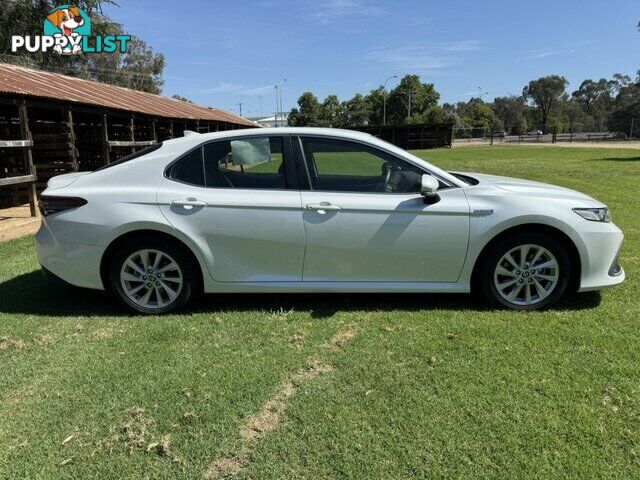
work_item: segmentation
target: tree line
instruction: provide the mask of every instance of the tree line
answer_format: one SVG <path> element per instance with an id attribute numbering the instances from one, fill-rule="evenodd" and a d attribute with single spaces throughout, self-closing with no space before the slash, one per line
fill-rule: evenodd
<path id="1" fill-rule="evenodd" d="M 640 69 L 635 79 L 623 74 L 616 74 L 611 78 L 585 79 L 574 92 L 567 92 L 568 82 L 563 76 L 551 75 L 533 80 L 523 87 L 522 94 L 494 98 L 494 102 L 485 102 L 480 96 L 456 103 L 438 104 L 440 96 L 432 83 L 423 83 L 418 75 L 407 75 L 402 78 L 398 86 L 388 91 L 382 85 L 365 95 L 358 93 L 348 100 L 340 101 L 336 95 L 329 95 L 322 102 L 311 92 L 305 92 L 298 98 L 298 107 L 291 110 L 288 120 L 290 126 L 315 126 L 351 128 L 383 124 L 383 116 L 389 125 L 424 123 L 453 123 L 456 129 L 469 132 L 478 131 L 504 131 L 508 134 L 518 135 L 536 129 L 546 132 L 590 131 L 613 130 L 630 134 L 631 123 L 635 120 L 634 132 L 640 131 Z"/>

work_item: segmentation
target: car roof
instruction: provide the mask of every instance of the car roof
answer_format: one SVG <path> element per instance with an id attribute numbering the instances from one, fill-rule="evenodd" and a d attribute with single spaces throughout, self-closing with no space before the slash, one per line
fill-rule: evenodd
<path id="1" fill-rule="evenodd" d="M 306 127 L 272 127 L 268 128 L 254 128 L 230 130 L 206 133 L 201 133 L 191 132 L 183 137 L 165 141 L 166 145 L 179 144 L 182 149 L 185 144 L 192 143 L 197 144 L 205 141 L 251 135 L 324 135 L 344 138 L 361 139 L 370 139 L 375 138 L 370 134 L 363 132 L 353 130 L 330 128 Z"/>

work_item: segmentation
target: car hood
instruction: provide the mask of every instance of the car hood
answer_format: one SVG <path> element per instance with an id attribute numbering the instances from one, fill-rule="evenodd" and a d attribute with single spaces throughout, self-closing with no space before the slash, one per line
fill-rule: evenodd
<path id="1" fill-rule="evenodd" d="M 502 190 L 519 195 L 537 197 L 565 199 L 579 201 L 584 203 L 591 207 L 604 207 L 602 203 L 587 195 L 580 192 L 563 187 L 539 182 L 500 176 L 472 173 L 460 173 L 469 176 L 478 180 L 480 185 L 491 185 Z"/>

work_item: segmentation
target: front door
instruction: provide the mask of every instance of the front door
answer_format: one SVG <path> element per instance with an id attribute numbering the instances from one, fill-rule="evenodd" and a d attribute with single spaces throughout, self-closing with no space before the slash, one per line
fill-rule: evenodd
<path id="1" fill-rule="evenodd" d="M 430 205 L 425 204 L 419 192 L 421 177 L 424 172 L 421 168 L 386 152 L 352 141 L 319 137 L 302 137 L 300 142 L 312 189 L 302 192 L 303 215 L 307 240 L 303 276 L 303 281 L 456 282 L 465 260 L 469 233 L 469 207 L 463 191 L 459 188 L 444 188 L 439 191 L 440 201 Z"/>
<path id="2" fill-rule="evenodd" d="M 188 153 L 170 167 L 158 193 L 158 202 L 163 213 L 173 227 L 182 232 L 196 243 L 206 258 L 211 276 L 218 282 L 238 282 L 301 281 L 305 244 L 305 237 L 302 219 L 300 192 L 296 184 L 289 136 L 250 136 L 207 143 Z"/>

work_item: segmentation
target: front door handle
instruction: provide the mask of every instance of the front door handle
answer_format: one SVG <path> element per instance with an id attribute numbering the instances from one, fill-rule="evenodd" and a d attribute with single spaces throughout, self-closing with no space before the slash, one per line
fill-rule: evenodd
<path id="1" fill-rule="evenodd" d="M 202 207 L 206 207 L 207 203 L 203 201 L 200 201 L 194 198 L 186 198 L 188 199 L 175 200 L 171 201 L 171 207 L 181 207 L 187 210 L 190 210 L 196 208 Z"/>
<path id="2" fill-rule="evenodd" d="M 323 202 L 319 204 L 310 204 L 305 206 L 309 210 L 315 211 L 320 214 L 324 215 L 329 211 L 338 211 L 342 209 L 341 207 L 327 202 Z"/>

